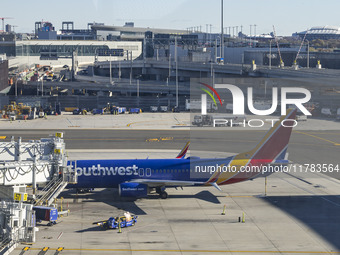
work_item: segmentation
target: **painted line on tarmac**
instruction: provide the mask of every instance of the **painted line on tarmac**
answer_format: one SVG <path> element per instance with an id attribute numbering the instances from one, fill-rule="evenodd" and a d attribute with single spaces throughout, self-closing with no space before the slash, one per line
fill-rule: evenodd
<path id="1" fill-rule="evenodd" d="M 141 121 L 128 123 L 126 126 L 129 127 L 134 124 L 144 123 L 148 123 L 159 122 L 162 120 L 152 121 L 153 120 L 149 121 Z M 164 121 L 162 122 L 170 122 L 166 120 Z"/>
<path id="2" fill-rule="evenodd" d="M 236 198 L 253 198 L 257 196 L 247 195 L 228 195 L 225 197 Z"/>
<path id="3" fill-rule="evenodd" d="M 103 141 L 121 141 L 130 140 L 128 141 L 133 140 L 138 140 L 140 139 L 130 138 L 132 139 L 128 138 L 64 138 L 64 140 L 74 140 L 74 141 L 78 140 L 82 141 L 83 140 L 98 141 L 96 140 Z M 29 140 L 28 138 L 27 140 Z"/>
<path id="4" fill-rule="evenodd" d="M 309 133 L 311 134 L 318 135 L 316 134 L 323 135 L 340 135 L 340 133 L 334 133 L 336 132 L 332 133 L 334 132 L 329 133 L 325 132 L 317 132 L 313 131 Z"/>
<path id="5" fill-rule="evenodd" d="M 318 136 L 317 136 L 307 133 L 299 131 L 295 131 L 293 132 L 305 135 L 321 140 L 332 144 L 336 146 L 339 146 L 340 144 L 336 142 L 323 138 L 322 138 Z"/>
<path id="6" fill-rule="evenodd" d="M 145 123 L 151 123 L 166 122 L 173 122 L 169 120 L 149 120 L 147 121 L 140 121 L 128 123 L 126 126 L 129 127 L 134 124 Z M 178 123 L 174 125 L 188 125 L 184 123 L 185 124 Z M 178 120 L 177 122 L 179 122 Z"/>
<path id="7" fill-rule="evenodd" d="M 148 121 L 140 121 L 138 122 L 132 122 L 127 124 L 126 126 L 129 127 L 134 124 L 141 123 L 150 122 Z"/>
<path id="8" fill-rule="evenodd" d="M 166 141 L 170 141 L 174 140 L 174 137 L 161 137 L 159 138 L 152 138 L 146 139 L 146 142 L 153 142 Z"/>
<path id="9" fill-rule="evenodd" d="M 102 152 L 106 153 L 104 152 L 111 153 L 109 152 L 116 153 L 137 152 L 146 153 L 150 153 L 148 152 L 155 153 L 168 153 L 166 152 L 173 153 L 178 153 L 178 151 L 177 149 L 169 150 L 151 149 L 68 149 L 65 151 L 75 153 L 85 153 Z"/>
<path id="10" fill-rule="evenodd" d="M 181 249 L 103 249 L 96 249 L 76 248 L 64 248 L 63 251 L 86 251 L 91 252 L 89 251 L 108 252 L 165 252 L 188 253 L 266 253 L 285 254 L 283 253 L 292 254 L 340 254 L 340 251 L 298 251 L 270 250 L 193 250 L 187 249 L 189 250 Z M 32 248 L 29 250 L 42 250 L 42 248 Z M 50 250 L 57 250 L 61 247 L 57 248 L 50 248 Z"/>

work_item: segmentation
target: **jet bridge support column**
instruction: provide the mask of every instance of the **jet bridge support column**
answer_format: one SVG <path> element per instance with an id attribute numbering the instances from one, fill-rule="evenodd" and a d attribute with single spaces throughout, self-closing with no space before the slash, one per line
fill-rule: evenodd
<path id="1" fill-rule="evenodd" d="M 16 150 L 17 161 L 20 162 L 21 160 L 21 146 L 22 138 L 20 137 L 18 138 L 17 149 L 16 147 L 17 151 Z"/>
<path id="2" fill-rule="evenodd" d="M 37 159 L 36 155 L 34 155 L 33 160 L 33 164 L 32 169 L 33 167 L 32 174 L 32 186 L 33 192 L 32 190 L 33 198 L 35 198 L 37 185 L 36 180 L 36 169 Z"/>

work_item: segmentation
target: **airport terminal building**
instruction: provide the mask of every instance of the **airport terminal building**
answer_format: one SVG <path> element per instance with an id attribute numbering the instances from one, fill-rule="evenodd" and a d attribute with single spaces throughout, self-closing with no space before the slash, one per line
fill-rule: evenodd
<path id="1" fill-rule="evenodd" d="M 50 65 L 58 66 L 59 65 L 72 65 L 72 57 L 75 53 L 77 57 L 78 64 L 90 64 L 96 61 L 109 61 L 111 57 L 112 61 L 136 59 L 142 54 L 142 42 L 134 41 L 85 41 L 83 40 L 79 41 L 71 40 L 73 41 L 59 40 L 25 40 L 21 41 L 14 41 L 5 47 L 10 47 L 6 51 L 10 53 L 9 63 L 10 67 L 20 66 L 28 63 L 29 66 L 33 64 Z"/>

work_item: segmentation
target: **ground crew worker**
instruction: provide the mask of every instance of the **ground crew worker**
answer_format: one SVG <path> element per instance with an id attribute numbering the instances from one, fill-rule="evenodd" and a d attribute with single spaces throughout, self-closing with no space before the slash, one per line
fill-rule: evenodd
<path id="1" fill-rule="evenodd" d="M 131 219 L 131 214 L 129 212 L 125 212 L 124 215 L 126 219 L 126 221 L 131 221 L 132 217 Z"/>

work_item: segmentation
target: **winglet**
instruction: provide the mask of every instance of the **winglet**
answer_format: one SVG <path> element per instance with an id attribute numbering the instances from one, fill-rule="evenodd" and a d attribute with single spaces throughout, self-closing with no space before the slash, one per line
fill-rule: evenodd
<path id="1" fill-rule="evenodd" d="M 189 140 L 180 152 L 176 158 L 179 159 L 181 159 L 185 157 L 189 147 L 190 143 L 190 142 Z"/>

